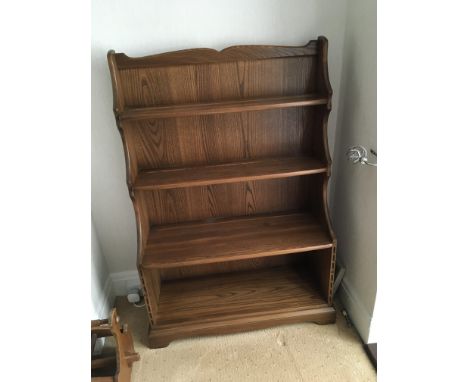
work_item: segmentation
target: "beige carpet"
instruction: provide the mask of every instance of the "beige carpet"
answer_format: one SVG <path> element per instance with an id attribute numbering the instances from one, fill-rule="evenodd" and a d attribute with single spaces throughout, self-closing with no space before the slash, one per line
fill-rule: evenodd
<path id="1" fill-rule="evenodd" d="M 123 322 L 128 323 L 133 333 L 136 351 L 140 354 L 141 360 L 135 363 L 132 372 L 132 382 L 160 382 L 213 381 L 219 382 L 230 381 L 252 382 L 327 381 L 353 382 L 376 381 L 376 373 L 366 355 L 358 336 L 352 328 L 348 328 L 343 317 L 339 314 L 336 324 L 323 326 L 310 323 L 296 324 L 238 334 L 203 337 L 174 341 L 165 349 L 149 349 L 145 343 L 146 339 L 147 323 L 145 308 L 137 308 L 128 303 L 125 298 L 118 297 L 116 303 L 118 312 Z"/>

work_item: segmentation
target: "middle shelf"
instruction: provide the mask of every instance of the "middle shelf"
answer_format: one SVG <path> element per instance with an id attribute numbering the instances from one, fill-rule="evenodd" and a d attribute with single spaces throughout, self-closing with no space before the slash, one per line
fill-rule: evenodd
<path id="1" fill-rule="evenodd" d="M 137 190 L 146 190 L 180 188 L 226 183 L 232 183 L 244 181 L 269 179 L 323 173 L 327 171 L 327 165 L 314 158 L 308 157 L 289 157 L 287 158 L 275 158 L 232 163 L 181 168 L 141 171 L 137 178 L 134 187 Z"/>
<path id="2" fill-rule="evenodd" d="M 213 263 L 303 252 L 333 247 L 333 242 L 325 225 L 309 213 L 289 213 L 269 215 L 219 219 L 213 222 L 202 222 L 175 224 L 163 226 L 156 226 L 151 229 L 144 251 L 142 266 L 149 268 L 166 268 Z"/>

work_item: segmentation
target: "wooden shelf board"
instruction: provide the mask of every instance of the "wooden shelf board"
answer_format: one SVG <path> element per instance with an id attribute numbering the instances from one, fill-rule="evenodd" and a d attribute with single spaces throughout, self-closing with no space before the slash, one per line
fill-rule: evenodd
<path id="1" fill-rule="evenodd" d="M 247 271 L 207 276 L 181 280 L 163 281 L 161 287 L 158 312 L 156 319 L 157 328 L 169 330 L 173 326 L 177 328 L 184 324 L 194 326 L 219 322 L 246 320 L 255 321 L 256 317 L 272 315 L 286 316 L 297 312 L 308 313 L 312 310 L 328 307 L 326 300 L 321 296 L 310 273 L 292 266 L 282 266 L 252 271 Z"/>
<path id="2" fill-rule="evenodd" d="M 152 227 L 144 251 L 142 266 L 150 268 L 169 268 L 255 258 L 331 248 L 333 243 L 326 228 L 310 214 L 304 213 L 285 214 L 221 219 L 214 222 L 186 223 Z"/>
<path id="3" fill-rule="evenodd" d="M 327 165 L 313 158 L 307 157 L 290 157 L 286 158 L 277 158 L 243 162 L 193 167 L 144 171 L 139 174 L 133 187 L 138 190 L 168 189 L 208 185 L 212 184 L 231 183 L 244 181 L 268 179 L 307 175 L 319 173 L 323 173 L 327 171 Z"/>
<path id="4" fill-rule="evenodd" d="M 312 94 L 298 95 L 282 97 L 275 97 L 251 99 L 200 103 L 172 105 L 150 107 L 138 108 L 128 108 L 122 111 L 118 115 L 120 120 L 150 119 L 155 118 L 165 118 L 215 114 L 237 112 L 255 111 L 282 108 L 319 105 L 326 105 L 329 100 L 327 96 Z"/>

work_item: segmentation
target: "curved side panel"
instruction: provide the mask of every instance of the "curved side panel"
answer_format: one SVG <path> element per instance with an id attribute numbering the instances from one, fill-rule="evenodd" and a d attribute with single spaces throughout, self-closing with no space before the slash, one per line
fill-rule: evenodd
<path id="1" fill-rule="evenodd" d="M 336 237 L 331 225 L 330 215 L 329 211 L 328 202 L 328 186 L 329 178 L 328 176 L 324 178 L 323 185 L 323 209 L 324 207 L 323 216 L 324 216 L 326 225 L 327 225 L 330 236 L 335 244 L 336 244 Z"/>
<path id="2" fill-rule="evenodd" d="M 133 195 L 132 187 L 137 174 L 137 169 L 135 161 L 132 160 L 129 150 L 129 145 L 127 144 L 125 135 L 121 125 L 121 122 L 118 117 L 120 112 L 123 111 L 125 106 L 122 93 L 120 77 L 116 61 L 116 54 L 111 50 L 107 54 L 109 68 L 111 73 L 113 96 L 113 105 L 116 122 L 123 144 L 126 166 L 126 179 L 130 195 L 133 199 L 132 193 Z"/>
<path id="3" fill-rule="evenodd" d="M 145 302 L 150 322 L 153 326 L 155 323 L 155 319 L 157 310 L 157 306 L 153 305 L 151 301 L 157 301 L 158 292 L 154 290 L 152 283 L 152 278 L 150 274 L 146 277 L 144 276 L 145 270 L 141 269 L 141 264 L 143 257 L 143 249 L 149 233 L 149 219 L 147 215 L 147 211 L 142 207 L 142 203 L 133 189 L 133 184 L 136 177 L 136 166 L 131 165 L 132 161 L 128 145 L 126 141 L 125 134 L 118 121 L 117 120 L 118 129 L 121 135 L 124 149 L 127 172 L 127 185 L 134 209 L 137 228 L 137 267 L 141 285 L 143 289 Z M 155 300 L 148 297 L 151 294 L 157 297 Z"/>
<path id="4" fill-rule="evenodd" d="M 322 123 L 322 133 L 324 150 L 328 166 L 327 177 L 323 184 L 323 196 L 324 216 L 331 236 L 336 246 L 336 237 L 331 226 L 331 223 L 329 215 L 328 200 L 328 181 L 331 174 L 331 166 L 332 162 L 329 149 L 328 130 L 328 120 L 331 109 L 332 88 L 329 80 L 328 69 L 328 41 L 324 36 L 320 36 L 318 39 L 320 50 L 321 73 L 324 89 L 328 95 L 329 99 L 327 106 L 327 110 L 323 112 Z"/>
<path id="5" fill-rule="evenodd" d="M 125 160 L 126 166 L 126 181 L 129 192 L 132 198 L 133 192 L 133 186 L 135 182 L 137 175 L 137 170 L 138 172 L 136 160 L 132 155 L 130 148 L 131 147 L 130 142 L 128 142 L 129 137 L 126 136 L 124 130 L 121 125 L 123 123 L 116 119 L 116 123 L 122 140 Z"/>
<path id="6" fill-rule="evenodd" d="M 322 129 L 324 150 L 327 160 L 328 166 L 328 170 L 325 178 L 324 176 L 322 195 L 323 199 L 322 206 L 323 204 L 323 213 L 324 219 L 328 229 L 330 236 L 333 241 L 333 246 L 331 256 L 330 267 L 330 271 L 328 293 L 328 302 L 330 306 L 332 304 L 333 294 L 333 287 L 335 275 L 336 255 L 336 249 L 337 243 L 336 236 L 333 230 L 331 223 L 328 201 L 328 187 L 329 179 L 331 175 L 331 159 L 329 151 L 328 140 L 328 120 L 330 109 L 328 109 L 324 114 L 322 122 Z"/>
<path id="7" fill-rule="evenodd" d="M 154 325 L 157 306 L 152 306 L 151 299 L 147 296 L 151 293 L 155 293 L 154 288 L 148 286 L 146 281 L 152 277 L 144 278 L 143 271 L 140 266 L 142 260 L 144 244 L 148 236 L 149 230 L 149 222 L 146 211 L 141 206 L 137 198 L 133 189 L 133 185 L 137 175 L 137 164 L 132 155 L 129 147 L 129 143 L 126 136 L 118 117 L 119 113 L 125 107 L 122 95 L 120 77 L 117 65 L 115 51 L 109 51 L 107 56 L 112 82 L 114 110 L 117 125 L 122 141 L 124 152 L 126 167 L 126 181 L 129 193 L 134 209 L 137 228 L 137 267 L 141 284 L 144 291 L 144 297 L 150 322 Z"/>
<path id="8" fill-rule="evenodd" d="M 116 114 L 119 112 L 123 111 L 124 107 L 123 98 L 121 88 L 120 77 L 117 65 L 116 56 L 115 51 L 110 50 L 107 55 L 108 63 L 111 75 L 112 84 L 113 92 L 113 107 Z"/>
<path id="9" fill-rule="evenodd" d="M 328 133 L 328 120 L 332 105 L 332 98 L 333 92 L 329 78 L 328 61 L 328 41 L 326 37 L 321 36 L 317 38 L 318 44 L 320 68 L 321 90 L 323 93 L 328 95 L 328 102 L 322 118 L 322 128 L 323 146 L 328 166 L 327 177 L 324 178 L 322 195 L 323 197 L 323 214 L 330 236 L 333 241 L 333 245 L 330 263 L 330 271 L 328 291 L 328 302 L 331 306 L 333 298 L 333 288 L 335 275 L 336 257 L 336 251 L 337 243 L 336 236 L 332 228 L 328 203 L 328 184 L 331 173 L 331 166 L 332 162 L 329 148 Z"/>
<path id="10" fill-rule="evenodd" d="M 329 101 L 327 106 L 330 111 L 333 104 L 331 102 L 333 93 L 330 81 L 329 82 L 328 63 L 328 41 L 326 37 L 320 36 L 318 39 L 319 61 L 321 64 L 321 82 L 322 92 L 328 95 Z"/>
<path id="11" fill-rule="evenodd" d="M 334 232 L 332 228 L 331 223 L 328 202 L 328 188 L 329 176 L 324 178 L 323 187 L 323 200 L 324 216 L 327 227 L 331 238 L 332 238 L 333 242 L 330 265 L 330 271 L 328 293 L 328 302 L 330 306 L 332 303 L 333 293 L 333 289 L 335 276 L 336 254 L 337 240 Z"/>
<path id="12" fill-rule="evenodd" d="M 323 198 L 323 206 L 324 210 L 323 213 L 330 235 L 336 245 L 336 238 L 332 228 L 329 215 L 328 200 L 328 181 L 331 174 L 331 166 L 332 162 L 329 149 L 328 132 L 328 121 L 331 110 L 331 100 L 333 92 L 332 91 L 328 73 L 328 41 L 325 37 L 321 36 L 318 39 L 319 47 L 320 63 L 319 76 L 321 79 L 323 90 L 328 96 L 329 100 L 326 108 L 323 108 L 321 124 L 322 136 L 322 143 L 328 167 L 327 176 L 324 180 L 323 185 L 323 190 L 322 194 Z"/>
<path id="13" fill-rule="evenodd" d="M 327 165 L 327 175 L 330 176 L 331 174 L 331 169 L 332 161 L 329 148 L 328 139 L 328 123 L 329 115 L 331 110 L 327 108 L 326 110 L 324 106 L 322 113 L 321 120 L 321 136 L 322 140 L 321 145 L 323 149 L 324 159 L 326 161 Z"/>

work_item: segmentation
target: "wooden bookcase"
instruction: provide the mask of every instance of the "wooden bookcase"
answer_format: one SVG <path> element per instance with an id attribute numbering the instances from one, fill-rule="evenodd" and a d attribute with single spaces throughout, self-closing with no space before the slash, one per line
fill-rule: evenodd
<path id="1" fill-rule="evenodd" d="M 173 339 L 199 335 L 227 333 L 303 321 L 330 323 L 335 322 L 335 311 L 332 304 L 336 241 L 330 225 L 327 203 L 327 187 L 331 164 L 328 148 L 327 122 L 331 107 L 332 92 L 328 77 L 327 38 L 320 37 L 301 47 L 275 46 L 235 46 L 219 51 L 208 49 L 194 49 L 134 58 L 110 50 L 108 57 L 113 87 L 115 116 L 123 141 L 126 160 L 128 189 L 135 209 L 138 233 L 137 265 L 144 290 L 149 319 L 149 346 L 155 348 L 167 346 Z"/>

